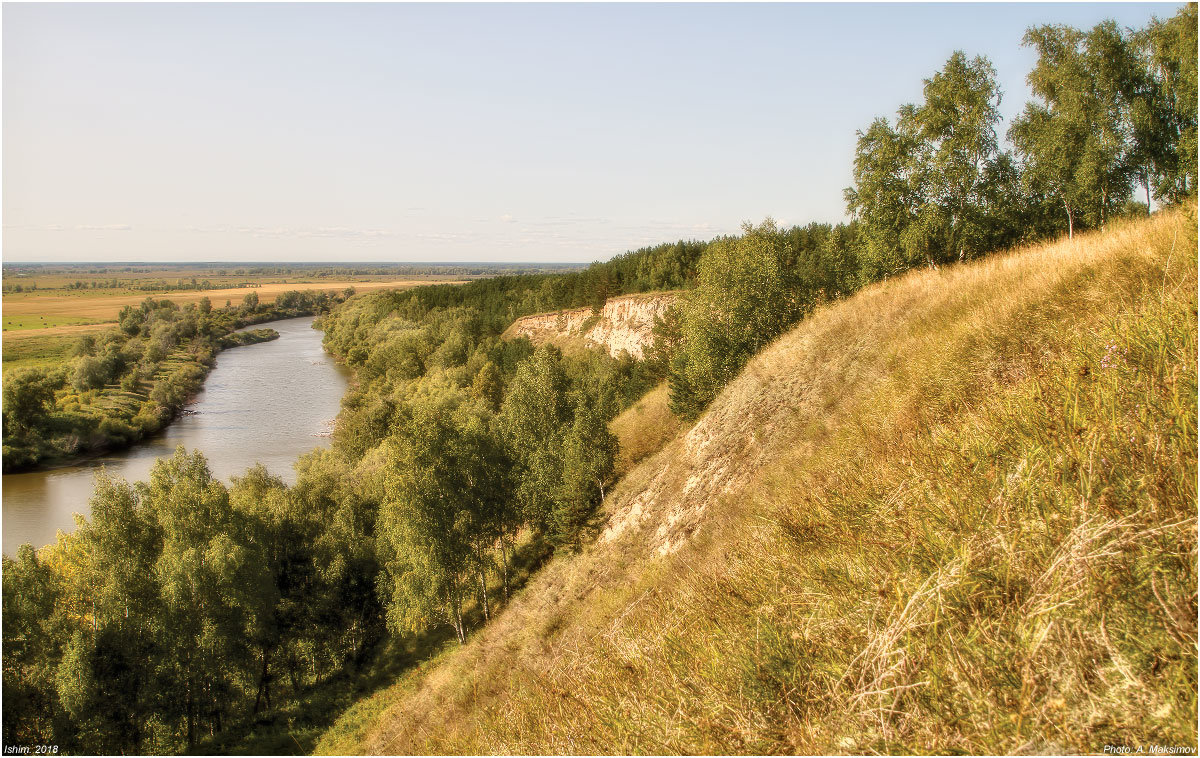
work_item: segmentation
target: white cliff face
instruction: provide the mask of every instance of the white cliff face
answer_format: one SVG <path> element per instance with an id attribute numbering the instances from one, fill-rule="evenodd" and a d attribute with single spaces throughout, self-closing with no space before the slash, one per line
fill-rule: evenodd
<path id="1" fill-rule="evenodd" d="M 528 337 L 536 346 L 560 338 L 582 336 L 588 345 L 606 349 L 612 357 L 618 357 L 624 350 L 636 359 L 642 359 L 653 341 L 652 331 L 656 318 L 663 316 L 676 297 L 674 293 L 628 295 L 609 299 L 597 318 L 589 307 L 523 317 L 515 321 L 504 334 L 509 338 Z"/>

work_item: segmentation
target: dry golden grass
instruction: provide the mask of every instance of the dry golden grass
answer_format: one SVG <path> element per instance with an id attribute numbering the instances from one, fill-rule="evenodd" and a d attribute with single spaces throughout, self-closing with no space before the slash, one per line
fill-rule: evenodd
<path id="1" fill-rule="evenodd" d="M 75 337 L 88 333 L 98 332 L 112 327 L 113 322 L 85 324 L 74 324 L 51 326 L 35 329 L 27 329 L 4 332 L 3 339 L 4 343 L 15 343 L 25 339 L 36 339 L 40 337 L 55 337 L 68 336 Z"/>
<path id="2" fill-rule="evenodd" d="M 428 753 L 689 753 L 1102 752 L 1106 744 L 1196 746 L 1196 257 L 1195 206 L 1108 230 L 939 271 L 914 272 L 820 311 L 758 355 L 697 424 L 627 474 L 609 499 L 609 527 L 582 555 L 556 558 L 465 647 L 444 654 L 348 712 L 317 747 L 319 752 Z"/>

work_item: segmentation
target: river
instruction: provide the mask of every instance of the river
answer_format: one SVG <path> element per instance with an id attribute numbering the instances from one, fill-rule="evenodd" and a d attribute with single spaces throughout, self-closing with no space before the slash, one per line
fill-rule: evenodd
<path id="1" fill-rule="evenodd" d="M 214 474 L 225 481 L 261 461 L 271 473 L 294 484 L 293 464 L 299 456 L 317 447 L 327 447 L 331 440 L 327 437 L 347 387 L 348 376 L 321 347 L 322 332 L 311 328 L 311 316 L 260 324 L 250 328 L 274 328 L 280 335 L 278 340 L 221 351 L 201 391 L 181 416 L 158 435 L 120 452 L 92 459 L 76 465 L 42 471 L 3 475 L 3 554 L 15 557 L 18 546 L 27 542 L 39 546 L 53 542 L 58 530 L 73 531 L 75 512 L 87 515 L 94 474 L 99 467 L 130 481 L 145 481 L 155 460 L 172 454 L 178 445 L 203 451 Z"/>

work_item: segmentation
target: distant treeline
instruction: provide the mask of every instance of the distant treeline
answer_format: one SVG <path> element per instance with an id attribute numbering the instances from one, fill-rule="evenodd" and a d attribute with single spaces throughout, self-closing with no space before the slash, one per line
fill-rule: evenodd
<path id="1" fill-rule="evenodd" d="M 6 473 L 126 446 L 162 429 L 200 387 L 220 349 L 278 337 L 271 329 L 235 334 L 235 330 L 254 323 L 323 312 L 345 298 L 343 293 L 283 292 L 272 305 L 261 305 L 254 291 L 245 296 L 241 305 L 213 308 L 207 297 L 183 307 L 173 301 L 148 298 L 137 307 L 127 306 L 120 312 L 118 328 L 80 338 L 71 361 L 55 369 L 25 368 L 6 374 L 3 389 L 3 468 Z"/>
<path id="2" fill-rule="evenodd" d="M 178 279 L 174 282 L 158 279 L 121 279 L 115 278 L 107 279 L 78 280 L 61 285 L 58 289 L 77 291 L 93 289 L 118 289 L 151 292 L 190 291 L 204 291 L 216 289 L 247 288 L 261 287 L 261 282 L 222 282 L 214 283 L 206 279 L 198 281 L 194 276 L 190 280 Z M 3 285 L 3 293 L 17 293 L 37 290 L 36 283 L 7 283 Z M 43 290 L 48 289 L 56 289 L 43 286 Z"/>
<path id="3" fill-rule="evenodd" d="M 327 348 L 356 371 L 357 382 L 345 399 L 331 447 L 302 457 L 291 488 L 256 467 L 227 486 L 213 479 L 201 455 L 182 452 L 157 464 L 147 484 L 100 481 L 87 523 L 52 547 L 4 560 L 4 743 L 61 745 L 64 751 L 114 752 L 234 751 L 270 729 L 286 729 L 294 711 L 272 723 L 263 711 L 283 712 L 370 652 L 383 635 L 422 635 L 442 627 L 463 641 L 472 625 L 484 624 L 510 596 L 514 558 L 528 565 L 553 552 L 575 550 L 592 538 L 598 507 L 612 486 L 615 442 L 605 423 L 663 377 L 670 380 L 672 409 L 689 419 L 698 415 L 756 351 L 820 305 L 912 268 L 972 259 L 1017 243 L 1103 225 L 1118 215 L 1149 211 L 1130 197 L 1137 181 L 1148 184 L 1151 202 L 1176 203 L 1196 190 L 1196 5 L 1187 5 L 1172 19 L 1132 32 L 1105 23 L 1088 32 L 1062 27 L 1033 28 L 1025 39 L 1040 55 L 1030 79 L 1037 97 L 1010 131 L 1016 153 L 999 150 L 996 74 L 986 59 L 956 54 L 926 82 L 923 103 L 901 107 L 896 123 L 880 118 L 860 134 L 848 202 L 854 221 L 781 229 L 770 219 L 727 238 L 660 244 L 564 275 L 505 275 L 474 282 L 356 295 L 321 317 Z M 611 296 L 665 289 L 688 290 L 658 329 L 649 360 L 614 359 L 599 351 L 562 352 L 498 336 L 519 315 L 602 303 Z M 121 327 L 149 351 L 159 320 L 152 306 Z"/>
<path id="4" fill-rule="evenodd" d="M 82 283 L 87 287 L 115 287 L 114 281 L 123 286 L 134 287 L 148 282 L 139 278 L 121 279 L 112 275 L 156 274 L 174 270 L 189 274 L 197 271 L 220 277 L 303 277 L 336 279 L 354 276 L 434 276 L 459 277 L 522 273 L 556 273 L 582 268 L 587 264 L 555 263 L 514 263 L 508 262 L 486 263 L 365 263 L 359 264 L 293 263 L 234 266 L 224 263 L 164 263 L 142 265 L 110 264 L 57 264 L 19 263 L 3 264 L 5 277 L 52 276 L 109 276 L 108 281 L 100 280 L 93 286 L 90 281 Z M 80 288 L 80 282 L 73 282 L 64 286 Z M 180 285 L 189 281 L 178 277 L 175 284 Z M 189 283 L 197 285 L 196 278 L 191 278 Z M 222 284 L 217 286 L 237 286 Z"/>

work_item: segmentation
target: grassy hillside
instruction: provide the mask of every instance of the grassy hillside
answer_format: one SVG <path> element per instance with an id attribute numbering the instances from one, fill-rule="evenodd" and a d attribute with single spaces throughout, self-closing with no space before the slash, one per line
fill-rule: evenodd
<path id="1" fill-rule="evenodd" d="M 598 541 L 579 555 L 556 557 L 487 628 L 346 712 L 317 747 L 323 753 L 1101 752 L 1105 745 L 1196 745 L 1196 667 L 1196 214 L 1192 208 L 967 265 L 910 273 L 819 311 L 758 355 L 697 423 L 631 470 L 606 502 L 608 523 Z"/>
<path id="2" fill-rule="evenodd" d="M 648 393 L 610 422 L 609 429 L 619 440 L 619 451 L 616 470 L 618 476 L 623 476 L 648 457 L 663 448 L 682 428 L 683 422 L 671 413 L 668 406 L 669 394 L 668 384 L 664 382 Z"/>

